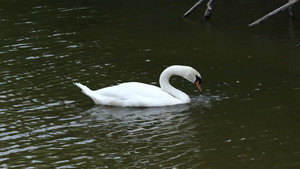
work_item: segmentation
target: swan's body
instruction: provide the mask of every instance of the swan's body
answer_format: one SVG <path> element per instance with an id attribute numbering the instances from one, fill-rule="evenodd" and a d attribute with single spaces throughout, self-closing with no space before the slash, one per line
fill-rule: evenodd
<path id="1" fill-rule="evenodd" d="M 73 83 L 77 86 L 82 89 L 82 92 L 91 98 L 96 104 L 113 106 L 130 107 L 150 107 L 167 106 L 172 105 L 190 103 L 190 97 L 186 94 L 179 90 L 173 87 L 169 82 L 169 78 L 173 75 L 178 75 L 183 77 L 191 82 L 195 83 L 200 91 L 201 91 L 200 85 L 201 81 L 201 75 L 194 69 L 190 67 L 186 66 L 175 66 L 171 66 L 167 68 L 161 73 L 159 80 L 161 88 L 156 86 L 137 82 L 129 82 L 120 84 L 115 86 L 103 88 L 95 91 L 91 90 L 87 87 L 79 83 Z"/>

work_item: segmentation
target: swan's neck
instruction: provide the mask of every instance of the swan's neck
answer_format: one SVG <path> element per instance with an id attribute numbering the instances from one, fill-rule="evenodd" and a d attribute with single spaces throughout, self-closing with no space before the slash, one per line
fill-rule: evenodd
<path id="1" fill-rule="evenodd" d="M 178 99 L 183 103 L 188 103 L 190 102 L 190 98 L 188 95 L 181 91 L 175 88 L 170 84 L 169 80 L 172 75 L 176 75 L 184 77 L 184 75 L 185 71 L 183 69 L 185 68 L 182 66 L 176 66 L 176 69 L 175 66 L 170 66 L 172 67 L 169 67 L 162 72 L 159 79 L 160 86 L 162 90 L 170 94 L 174 97 Z"/>

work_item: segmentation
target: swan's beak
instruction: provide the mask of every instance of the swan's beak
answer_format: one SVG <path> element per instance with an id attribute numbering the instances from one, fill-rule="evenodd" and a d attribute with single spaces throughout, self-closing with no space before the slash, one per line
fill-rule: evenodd
<path id="1" fill-rule="evenodd" d="M 201 94 L 202 92 L 202 90 L 200 84 L 201 84 L 201 80 L 200 79 L 196 81 L 195 84 L 196 86 L 200 92 Z"/>

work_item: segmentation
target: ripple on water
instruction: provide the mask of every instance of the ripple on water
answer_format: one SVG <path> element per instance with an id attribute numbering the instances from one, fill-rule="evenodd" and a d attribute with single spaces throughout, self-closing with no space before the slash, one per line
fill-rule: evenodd
<path id="1" fill-rule="evenodd" d="M 57 165 L 64 163 L 64 159 L 57 158 L 57 154 L 68 147 L 75 145 L 83 145 L 94 142 L 92 139 L 86 139 L 81 137 L 77 137 L 75 133 L 72 135 L 72 131 L 87 125 L 85 123 L 81 123 L 77 120 L 82 118 L 82 116 L 69 113 L 59 115 L 52 111 L 48 112 L 50 106 L 52 110 L 56 110 L 52 107 L 63 108 L 66 110 L 71 108 L 69 106 L 73 104 L 73 101 L 65 101 L 61 102 L 51 103 L 39 106 L 31 104 L 13 107 L 4 112 L 5 124 L 1 118 L 0 127 L 0 138 L 1 144 L 6 146 L 0 146 L 0 151 L 1 167 L 10 166 L 8 167 L 27 166 L 37 166 L 41 164 L 46 164 L 50 161 L 56 162 L 61 160 L 61 163 L 57 163 Z M 80 161 L 80 154 L 76 154 L 79 161 Z M 12 111 L 18 109 L 20 111 Z M 70 130 L 72 136 L 70 136 Z M 26 154 L 26 156 L 22 155 Z"/>
<path id="2" fill-rule="evenodd" d="M 189 110 L 193 107 L 198 108 L 199 113 L 201 113 L 201 106 L 196 102 L 201 100 L 201 103 L 206 102 L 207 106 L 209 101 L 202 98 L 192 98 L 192 104 L 153 108 L 124 108 L 101 106 L 96 106 L 84 112 L 84 120 L 91 125 L 86 131 L 87 134 L 92 134 L 95 141 L 92 143 L 97 147 L 101 147 L 101 151 L 98 158 L 103 158 L 106 166 L 113 166 L 118 163 L 129 167 L 146 166 L 155 166 L 164 163 L 173 163 L 178 159 L 183 157 L 194 156 L 198 151 L 200 147 L 193 147 L 191 143 L 193 140 L 194 130 L 197 124 L 191 122 L 191 112 Z M 185 163 L 184 161 L 178 165 Z"/>

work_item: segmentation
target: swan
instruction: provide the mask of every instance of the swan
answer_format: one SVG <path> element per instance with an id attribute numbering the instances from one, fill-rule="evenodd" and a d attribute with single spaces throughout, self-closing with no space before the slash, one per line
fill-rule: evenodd
<path id="1" fill-rule="evenodd" d="M 82 92 L 93 100 L 95 104 L 111 106 L 128 107 L 153 107 L 168 106 L 173 105 L 190 103 L 191 100 L 189 96 L 183 92 L 173 87 L 169 82 L 170 77 L 173 75 L 177 75 L 182 77 L 195 84 L 199 91 L 202 92 L 200 84 L 201 84 L 201 77 L 200 73 L 193 68 L 189 66 L 174 65 L 166 68 L 161 74 L 159 80 L 160 87 L 143 83 L 135 82 L 130 82 L 122 83 L 118 85 L 104 88 L 96 90 L 91 90 L 86 86 L 76 82 L 73 83 L 82 90 Z"/>

